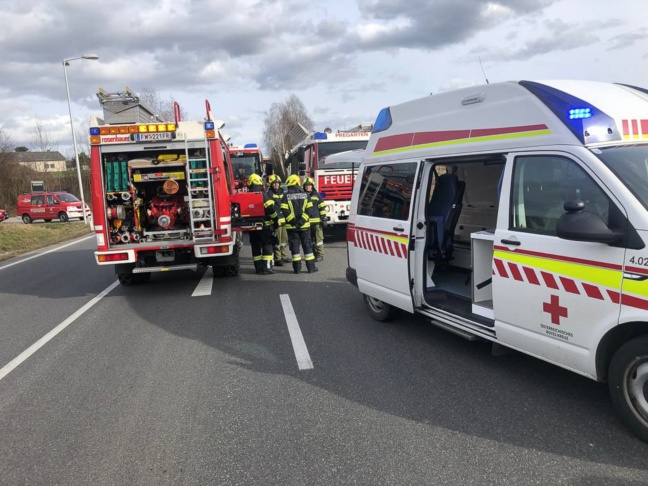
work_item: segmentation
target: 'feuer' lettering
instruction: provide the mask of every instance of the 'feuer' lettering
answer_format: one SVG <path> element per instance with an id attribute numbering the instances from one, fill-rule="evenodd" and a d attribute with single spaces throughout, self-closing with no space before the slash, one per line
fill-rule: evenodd
<path id="1" fill-rule="evenodd" d="M 338 185 L 351 184 L 353 180 L 352 176 L 349 174 L 345 175 L 337 175 L 323 176 L 323 184 L 328 185 Z"/>

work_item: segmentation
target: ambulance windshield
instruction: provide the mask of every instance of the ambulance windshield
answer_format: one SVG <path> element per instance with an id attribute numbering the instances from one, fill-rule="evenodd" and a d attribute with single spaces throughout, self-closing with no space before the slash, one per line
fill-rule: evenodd
<path id="1" fill-rule="evenodd" d="M 648 144 L 643 145 L 619 146 L 604 148 L 600 148 L 600 153 L 596 154 L 603 162 L 621 181 L 635 196 L 648 211 Z"/>

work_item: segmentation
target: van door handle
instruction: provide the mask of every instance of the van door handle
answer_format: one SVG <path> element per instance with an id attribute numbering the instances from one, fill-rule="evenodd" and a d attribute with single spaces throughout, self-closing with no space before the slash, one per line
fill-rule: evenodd
<path id="1" fill-rule="evenodd" d="M 403 232 L 404 230 L 405 229 L 399 226 L 396 227 L 393 227 L 393 230 L 397 232 Z"/>
<path id="2" fill-rule="evenodd" d="M 500 241 L 502 242 L 501 243 L 508 245 L 520 246 L 521 244 L 521 242 L 516 240 L 512 240 L 504 239 Z"/>

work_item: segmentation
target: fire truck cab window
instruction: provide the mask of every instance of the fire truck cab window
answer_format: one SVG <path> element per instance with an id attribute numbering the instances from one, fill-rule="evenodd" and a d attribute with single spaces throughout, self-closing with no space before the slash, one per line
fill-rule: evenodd
<path id="1" fill-rule="evenodd" d="M 409 216 L 413 183 L 415 179 L 417 164 L 412 162 L 404 164 L 373 166 L 365 167 L 361 181 L 360 196 L 357 214 L 382 218 L 400 220 L 407 220 Z"/>

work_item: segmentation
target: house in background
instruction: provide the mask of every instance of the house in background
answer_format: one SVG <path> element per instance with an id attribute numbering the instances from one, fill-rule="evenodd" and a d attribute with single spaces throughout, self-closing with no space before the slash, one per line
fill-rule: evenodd
<path id="1" fill-rule="evenodd" d="M 34 152 L 28 151 L 26 152 L 16 152 L 12 154 L 15 160 L 20 164 L 39 172 L 55 172 L 67 170 L 66 161 L 65 157 L 60 152 L 56 151 Z"/>

